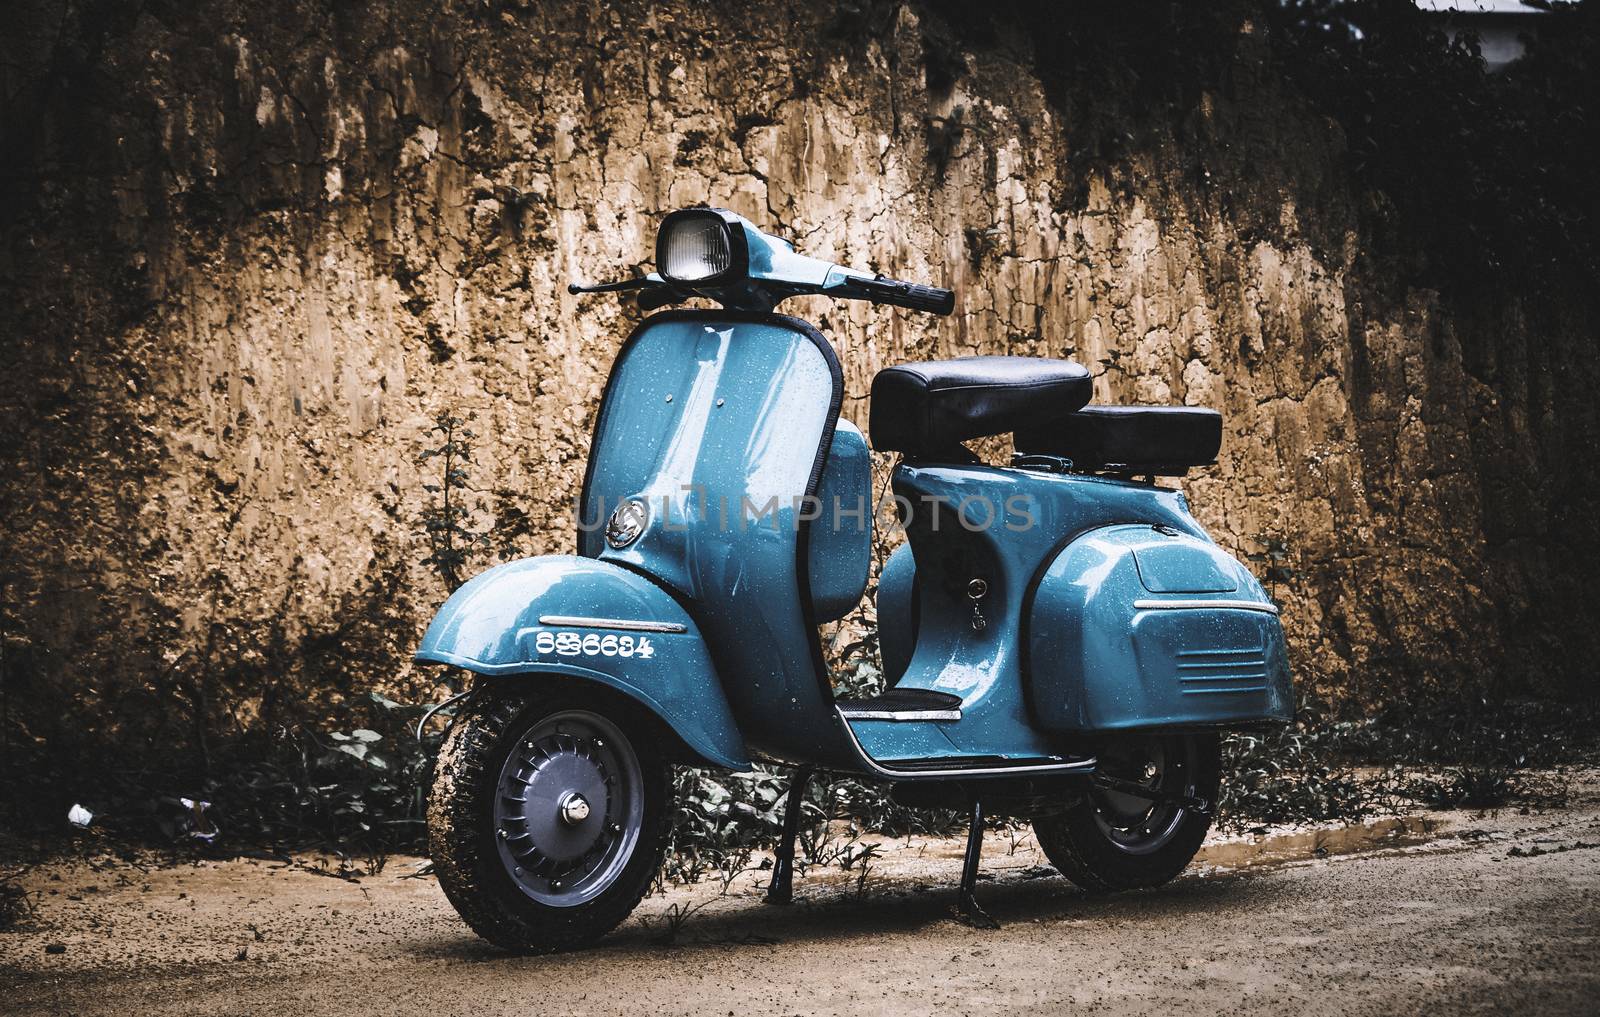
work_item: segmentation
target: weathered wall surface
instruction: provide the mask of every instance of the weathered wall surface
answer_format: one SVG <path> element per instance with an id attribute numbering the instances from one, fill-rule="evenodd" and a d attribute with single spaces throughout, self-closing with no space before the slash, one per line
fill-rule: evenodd
<path id="1" fill-rule="evenodd" d="M 566 280 L 612 278 L 648 264 L 656 216 L 675 206 L 716 203 L 787 232 L 811 254 L 957 289 L 959 314 L 943 321 L 856 306 L 795 306 L 833 336 L 847 369 L 847 415 L 863 424 L 872 372 L 896 361 L 984 352 L 1076 357 L 1095 371 L 1098 398 L 1215 406 L 1228 420 L 1220 466 L 1185 483 L 1200 516 L 1223 545 L 1249 555 L 1276 550 L 1287 574 L 1275 580 L 1301 679 L 1371 699 L 1392 688 L 1474 688 L 1495 678 L 1538 692 L 1571 691 L 1597 636 L 1569 618 L 1597 607 L 1572 555 L 1595 547 L 1562 457 L 1593 457 L 1583 322 L 1564 335 L 1535 334 L 1508 297 L 1463 316 L 1424 291 L 1374 306 L 1353 270 L 1359 248 L 1337 129 L 1304 114 L 1257 64 L 1245 31 L 1231 94 L 1204 96 L 1188 121 L 1220 153 L 1216 179 L 1177 178 L 1154 150 L 1128 168 L 1134 187 L 1073 196 L 1062 125 L 1027 66 L 997 52 L 971 52 L 951 85 L 924 77 L 930 14 L 912 3 L 844 14 L 776 4 L 739 17 L 684 3 L 661 9 L 482 4 L 301 5 L 272 11 L 218 1 L 194 11 L 157 6 L 59 30 L 54 9 L 24 5 L 5 120 L 14 175 L 3 264 L 5 651 L 9 687 L 58 716 L 169 716 L 146 708 L 179 699 L 196 731 L 276 722 L 298 704 L 409 681 L 408 651 L 445 589 L 422 561 L 426 430 L 437 412 L 469 416 L 478 437 L 468 496 L 476 524 L 522 555 L 565 550 L 593 414 L 611 357 L 638 314 L 613 299 L 567 296 Z"/>

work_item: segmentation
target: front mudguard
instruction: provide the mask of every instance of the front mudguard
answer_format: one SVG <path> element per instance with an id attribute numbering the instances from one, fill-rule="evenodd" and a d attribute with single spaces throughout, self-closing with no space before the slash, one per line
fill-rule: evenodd
<path id="1" fill-rule="evenodd" d="M 454 665 L 486 676 L 551 675 L 596 682 L 630 697 L 657 715 L 702 762 L 737 770 L 750 769 L 749 756 L 703 639 L 691 617 L 672 597 L 641 575 L 599 560 L 572 556 L 546 556 L 505 563 L 475 577 L 449 597 L 428 628 L 414 657 L 420 662 Z"/>

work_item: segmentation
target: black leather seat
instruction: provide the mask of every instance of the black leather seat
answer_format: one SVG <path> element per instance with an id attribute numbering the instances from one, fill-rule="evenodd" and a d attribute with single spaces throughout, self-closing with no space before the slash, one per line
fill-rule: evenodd
<path id="1" fill-rule="evenodd" d="M 1085 405 L 1091 396 L 1092 383 L 1087 369 L 1071 361 L 1040 358 L 984 356 L 898 365 L 879 372 L 872 381 L 869 429 L 873 445 L 879 451 L 900 451 L 913 458 L 957 454 L 962 441 L 1028 428 L 1043 428 L 1057 423 Z"/>
<path id="2" fill-rule="evenodd" d="M 1047 454 L 1070 459 L 1077 470 L 1119 472 L 1142 475 L 1182 476 L 1190 467 L 1212 464 L 1221 448 L 1222 416 L 1214 410 L 1192 407 L 1096 406 L 1085 408 L 1057 422 L 1020 428 L 1013 438 L 1018 454 Z"/>

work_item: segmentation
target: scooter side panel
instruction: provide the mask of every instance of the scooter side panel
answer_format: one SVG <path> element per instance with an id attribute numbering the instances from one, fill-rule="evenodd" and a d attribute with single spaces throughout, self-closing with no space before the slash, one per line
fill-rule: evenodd
<path id="1" fill-rule="evenodd" d="M 418 661 L 458 666 L 482 675 L 555 675 L 598 682 L 632 697 L 663 719 L 705 763 L 741 770 L 750 768 L 749 756 L 702 637 L 693 619 L 666 593 L 641 576 L 606 562 L 572 556 L 549 556 L 508 562 L 479 574 L 450 597 L 431 623 L 415 656 Z"/>
<path id="2" fill-rule="evenodd" d="M 1059 553 L 1042 577 L 1033 602 L 1029 628 L 1030 703 L 1041 726 L 1067 732 L 1099 732 L 1135 728 L 1198 726 L 1227 727 L 1290 719 L 1293 699 L 1282 630 L 1275 608 L 1250 571 L 1215 546 L 1190 535 L 1160 531 L 1146 525 L 1109 526 L 1081 535 Z"/>
<path id="3" fill-rule="evenodd" d="M 930 465 L 898 467 L 891 482 L 905 509 L 914 576 L 916 618 L 913 647 L 899 686 L 951 693 L 962 697 L 962 720 L 936 724 L 952 745 L 949 758 L 976 755 L 1031 760 L 1072 751 L 1076 747 L 1039 723 L 1030 706 L 1025 649 L 1030 619 L 1030 591 L 1042 565 L 1074 534 L 1116 521 L 1137 520 L 1204 537 L 1177 491 L 1095 477 L 987 467 Z M 897 758 L 905 749 L 905 734 L 887 724 L 852 724 L 873 759 Z M 987 592 L 975 602 L 969 594 L 971 581 L 982 580 Z"/>

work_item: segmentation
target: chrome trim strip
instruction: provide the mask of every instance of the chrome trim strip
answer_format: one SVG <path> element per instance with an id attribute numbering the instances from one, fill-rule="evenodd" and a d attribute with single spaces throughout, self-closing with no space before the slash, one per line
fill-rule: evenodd
<path id="1" fill-rule="evenodd" d="M 960 710 L 918 710 L 906 711 L 872 710 L 854 710 L 847 707 L 839 707 L 841 714 L 850 720 L 901 721 L 959 721 L 962 715 Z"/>
<path id="2" fill-rule="evenodd" d="M 1236 675 L 1178 675 L 1178 681 L 1189 681 L 1193 683 L 1197 681 L 1267 681 L 1267 672 L 1241 672 Z"/>
<path id="3" fill-rule="evenodd" d="M 866 754 L 843 712 L 836 705 L 836 711 L 858 755 L 870 773 L 883 778 L 897 780 L 940 780 L 962 776 L 1005 776 L 1019 774 L 1060 774 L 1092 772 L 1098 766 L 1095 758 L 1058 764 L 1005 767 L 899 770 L 882 765 Z"/>
<path id="4" fill-rule="evenodd" d="M 683 624 L 640 620 L 579 616 L 548 615 L 539 617 L 539 624 L 546 626 L 559 626 L 613 629 L 627 631 L 680 634 L 688 631 L 687 626 Z"/>
<path id="5" fill-rule="evenodd" d="M 1132 606 L 1137 610 L 1228 609 L 1254 611 L 1273 614 L 1279 614 L 1279 608 L 1272 604 L 1254 601 L 1240 600 L 1219 600 L 1135 600 Z"/>

